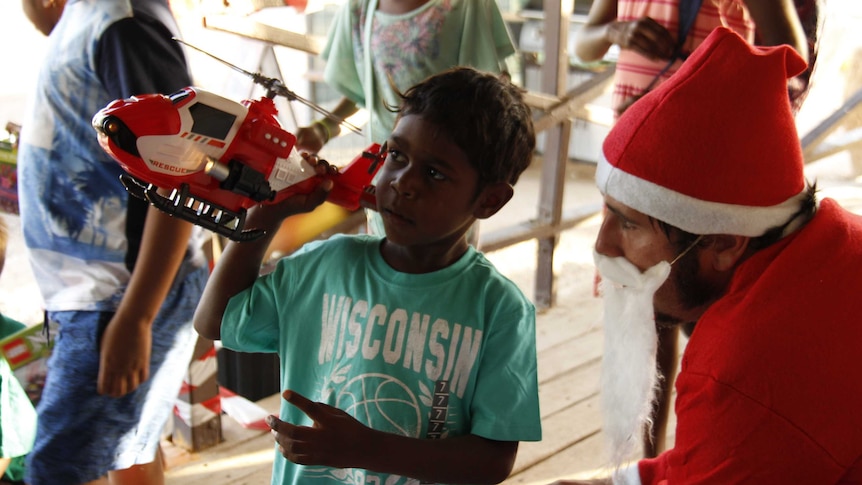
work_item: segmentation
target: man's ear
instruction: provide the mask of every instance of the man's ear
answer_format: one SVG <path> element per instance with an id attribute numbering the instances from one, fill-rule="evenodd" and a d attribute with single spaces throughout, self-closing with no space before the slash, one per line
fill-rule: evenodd
<path id="1" fill-rule="evenodd" d="M 478 219 L 485 219 L 490 217 L 497 213 L 512 197 L 514 192 L 513 187 L 509 184 L 505 182 L 498 182 L 484 187 L 478 198 L 477 205 L 473 215 Z"/>
<path id="2" fill-rule="evenodd" d="M 716 271 L 723 272 L 732 270 L 746 256 L 751 238 L 749 237 L 733 235 L 712 235 L 710 238 L 709 248 L 712 268 Z"/>

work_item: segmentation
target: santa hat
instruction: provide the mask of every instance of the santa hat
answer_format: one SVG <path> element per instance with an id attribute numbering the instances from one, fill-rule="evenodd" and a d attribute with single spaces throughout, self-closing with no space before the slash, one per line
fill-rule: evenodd
<path id="1" fill-rule="evenodd" d="M 806 194 L 802 152 L 788 97 L 787 79 L 805 70 L 806 62 L 789 46 L 754 47 L 730 29 L 717 28 L 697 48 L 674 76 L 636 102 L 620 117 L 603 144 L 603 156 L 597 167 L 596 180 L 601 192 L 638 211 L 693 234 L 729 234 L 753 237 L 763 235 L 768 229 L 785 224 L 800 209 L 800 201 Z"/>

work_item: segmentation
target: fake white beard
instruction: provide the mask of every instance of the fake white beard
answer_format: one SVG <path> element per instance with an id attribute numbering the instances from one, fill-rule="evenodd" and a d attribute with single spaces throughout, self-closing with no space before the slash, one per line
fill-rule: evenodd
<path id="1" fill-rule="evenodd" d="M 608 257 L 594 252 L 594 260 L 602 280 L 600 288 L 604 307 L 604 348 L 601 379 L 601 395 L 603 426 L 611 467 L 617 468 L 630 458 L 640 441 L 644 431 L 652 425 L 651 414 L 653 402 L 659 382 L 656 363 L 657 335 L 654 317 L 653 295 L 669 276 L 671 265 L 664 260 L 643 273 L 623 257 Z"/>

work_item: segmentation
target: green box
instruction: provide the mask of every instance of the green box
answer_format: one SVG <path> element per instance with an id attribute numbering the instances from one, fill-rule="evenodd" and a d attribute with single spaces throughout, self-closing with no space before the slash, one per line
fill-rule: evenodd
<path id="1" fill-rule="evenodd" d="M 0 211 L 12 214 L 19 214 L 17 186 L 17 150 L 10 141 L 0 140 Z"/>
<path id="2" fill-rule="evenodd" d="M 49 326 L 49 332 L 45 332 L 42 323 L 24 328 L 0 340 L 0 354 L 9 364 L 14 374 L 34 404 L 38 403 L 44 385 L 47 372 L 47 361 L 51 352 L 58 328 L 56 324 Z"/>

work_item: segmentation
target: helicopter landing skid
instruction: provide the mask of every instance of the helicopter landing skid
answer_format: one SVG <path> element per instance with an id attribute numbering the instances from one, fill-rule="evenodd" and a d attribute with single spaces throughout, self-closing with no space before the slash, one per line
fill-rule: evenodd
<path id="1" fill-rule="evenodd" d="M 189 188 L 188 184 L 182 184 L 179 189 L 174 189 L 168 197 L 158 194 L 158 187 L 152 184 L 146 184 L 131 176 L 124 174 L 119 177 L 126 189 L 131 195 L 147 201 L 161 211 L 212 231 L 217 234 L 238 242 L 252 241 L 261 237 L 266 233 L 262 230 L 255 230 L 243 231 L 246 214 L 244 208 L 237 212 L 194 197 L 189 194 Z"/>

